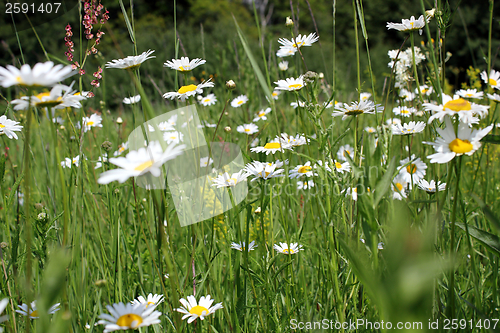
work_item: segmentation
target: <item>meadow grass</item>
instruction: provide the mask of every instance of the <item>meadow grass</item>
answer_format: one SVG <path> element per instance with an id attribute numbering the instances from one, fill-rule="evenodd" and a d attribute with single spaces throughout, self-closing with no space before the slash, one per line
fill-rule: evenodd
<path id="1" fill-rule="evenodd" d="M 355 91 L 343 91 L 336 78 L 335 59 L 342 57 L 342 49 L 325 49 L 319 43 L 342 32 L 322 33 L 319 41 L 296 48 L 291 57 L 277 58 L 279 43 L 262 35 L 258 12 L 254 7 L 260 50 L 253 49 L 235 17 L 234 26 L 239 44 L 227 52 L 236 61 L 238 77 L 210 77 L 216 85 L 182 100 L 176 97 L 200 84 L 204 65 L 216 68 L 225 64 L 202 64 L 189 72 L 160 67 L 163 62 L 183 56 L 181 40 L 175 36 L 172 58 L 144 60 L 164 71 L 168 84 L 157 83 L 138 66 L 129 69 L 103 68 L 113 58 L 85 54 L 93 45 L 86 43 L 85 32 L 74 29 L 75 57 L 82 69 L 92 56 L 102 60 L 103 72 L 93 73 L 92 98 L 80 99 L 81 107 L 58 108 L 50 118 L 43 104 L 16 111 L 13 100 L 27 95 L 27 105 L 46 88 L 23 84 L 1 89 L 3 114 L 23 126 L 15 140 L 0 127 L 2 154 L 0 158 L 0 259 L 1 263 L 0 300 L 9 299 L 5 309 L 0 312 L 0 328 L 8 332 L 99 332 L 118 329 L 97 323 L 112 304 L 130 302 L 149 293 L 163 295 L 165 301 L 138 308 L 140 323 L 159 310 L 158 322 L 137 329 L 142 332 L 275 332 L 328 331 L 385 332 L 397 329 L 413 332 L 429 331 L 500 332 L 499 258 L 500 250 L 498 154 L 496 129 L 498 96 L 492 95 L 500 85 L 493 73 L 490 32 L 486 67 L 471 71 L 467 88 L 477 88 L 478 98 L 456 96 L 446 79 L 446 55 L 443 43 L 436 42 L 445 33 L 449 17 L 440 3 L 420 34 L 415 22 L 401 33 L 401 43 L 391 53 L 394 62 L 382 90 L 378 91 L 369 53 L 370 29 L 365 24 L 362 0 L 352 0 L 353 23 L 356 28 Z M 104 181 L 103 174 L 116 168 L 112 156 L 131 156 L 124 145 L 133 129 L 154 118 L 186 105 L 196 106 L 207 142 L 230 142 L 239 145 L 245 163 L 267 162 L 255 170 L 247 165 L 248 196 L 233 208 L 196 224 L 182 227 L 171 189 L 146 190 L 131 173 L 125 181 Z M 190 323 L 182 319 L 180 298 L 209 296 L 223 307 Z M 333 73 L 307 72 L 309 49 L 324 53 L 333 52 Z M 119 0 L 130 41 L 137 42 L 133 8 Z M 290 13 L 288 41 L 298 45 L 298 34 L 307 37 L 310 32 L 297 29 L 297 13 Z M 407 124 L 412 121 L 425 123 L 424 130 L 397 136 L 397 123 Z M 122 98 L 140 95 L 140 102 L 122 105 L 124 111 L 119 113 L 109 106 L 123 103 L 111 97 L 119 92 Z M 217 169 L 209 174 L 233 200 L 233 188 Z M 63 81 L 81 93 L 88 76 L 77 75 Z M 108 79 L 116 74 L 126 79 L 128 91 L 108 86 Z M 133 331 L 130 311 L 116 316 L 118 326 Z M 37 312 L 29 317 L 14 311 L 36 299 Z M 421 179 L 447 184 L 435 193 L 417 181 Z M 254 242 L 258 246 L 251 251 L 238 251 L 230 245 Z M 479 137 L 465 134 L 470 122 L 473 129 L 488 129 Z M 218 101 L 205 107 L 203 98 L 212 92 Z M 216 191 L 207 191 L 205 203 L 215 202 Z M 267 154 L 271 142 L 279 143 L 283 149 Z M 238 130 L 240 125 L 255 123 L 257 130 Z M 242 94 L 249 100 L 233 106 L 231 102 Z M 172 101 L 161 97 L 171 87 Z M 451 159 L 431 154 L 456 153 Z M 279 69 L 281 60 L 288 60 L 288 69 Z M 135 58 L 144 51 L 133 44 Z M 490 4 L 490 28 L 493 20 L 493 0 Z M 442 135 L 459 131 L 458 139 Z M 103 27 L 94 22 L 93 34 Z M 150 170 L 143 163 L 134 170 Z M 181 121 L 172 126 L 181 132 Z M 275 97 L 276 86 L 284 89 Z M 268 109 L 264 119 L 258 112 Z M 60 116 L 63 123 L 50 120 Z M 48 310 L 58 302 L 57 311 Z M 484 70 L 486 81 L 478 74 Z"/>

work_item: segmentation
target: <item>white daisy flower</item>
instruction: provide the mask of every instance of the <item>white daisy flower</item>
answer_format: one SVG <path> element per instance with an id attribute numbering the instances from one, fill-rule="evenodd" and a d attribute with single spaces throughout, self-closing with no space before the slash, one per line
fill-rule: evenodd
<path id="1" fill-rule="evenodd" d="M 345 145 L 340 147 L 337 153 L 337 158 L 342 161 L 347 161 L 347 157 L 345 156 L 349 155 L 351 159 L 354 158 L 354 148 L 352 147 L 348 144 Z"/>
<path id="2" fill-rule="evenodd" d="M 409 183 L 404 179 L 403 175 L 399 174 L 393 179 L 393 184 L 392 182 L 391 186 L 393 193 L 393 199 L 402 200 L 403 198 L 407 198 L 407 194 L 406 191 Z"/>
<path id="3" fill-rule="evenodd" d="M 163 137 L 167 144 L 169 144 L 173 143 L 178 144 L 181 142 L 183 142 L 183 138 L 184 134 L 180 132 L 176 131 L 171 131 L 173 132 L 165 132 L 163 135 Z"/>
<path id="4" fill-rule="evenodd" d="M 281 61 L 278 65 L 280 70 L 283 71 L 284 71 L 288 70 L 288 61 Z"/>
<path id="5" fill-rule="evenodd" d="M 126 104 L 133 104 L 137 103 L 141 100 L 141 96 L 139 95 L 135 95 L 137 96 L 133 96 L 129 98 L 127 98 L 127 97 L 123 99 L 123 103 Z"/>
<path id="6" fill-rule="evenodd" d="M 246 243 L 244 242 L 237 243 L 233 242 L 231 244 L 231 248 L 239 251 L 242 252 L 246 249 Z M 249 244 L 248 251 L 249 252 L 257 248 L 257 245 L 255 243 L 255 241 L 251 241 Z"/>
<path id="7" fill-rule="evenodd" d="M 145 52 L 144 51 L 141 55 L 135 56 L 127 56 L 127 57 L 123 59 L 113 60 L 105 65 L 106 68 L 129 69 L 135 69 L 139 67 L 142 63 L 149 59 L 154 58 L 156 57 L 154 56 L 149 56 L 154 52 L 156 51 L 153 50 L 149 50 Z"/>
<path id="8" fill-rule="evenodd" d="M 326 109 L 328 109 L 335 106 L 342 106 L 342 103 L 340 103 L 337 101 L 336 101 L 333 100 L 329 102 L 327 101 L 324 102 L 323 105 Z"/>
<path id="9" fill-rule="evenodd" d="M 492 69 L 489 76 L 487 75 L 486 71 L 483 71 L 480 75 L 481 79 L 487 84 L 496 89 L 500 89 L 500 72 L 496 71 Z"/>
<path id="10" fill-rule="evenodd" d="M 283 148 L 287 148 L 292 149 L 290 148 L 296 147 L 307 144 L 310 140 L 306 138 L 303 134 L 298 134 L 294 137 L 295 136 L 291 136 L 286 133 L 281 133 L 281 136 L 278 136 L 274 139 L 280 141 L 283 147 Z"/>
<path id="11" fill-rule="evenodd" d="M 344 103 L 340 106 L 335 106 L 335 111 L 332 112 L 332 116 L 336 117 L 337 116 L 343 116 L 342 120 L 348 119 L 348 116 L 356 116 L 362 114 L 375 114 L 375 111 L 379 113 L 383 111 L 384 107 L 379 104 L 376 105 L 373 101 L 369 100 L 363 100 L 359 102 L 351 102 L 351 104 Z"/>
<path id="12" fill-rule="evenodd" d="M 339 163 L 341 162 L 335 161 L 333 164 L 333 165 L 338 173 L 339 172 L 343 174 L 345 172 L 349 172 L 351 169 L 349 162 Z"/>
<path id="13" fill-rule="evenodd" d="M 305 84 L 303 80 L 303 76 L 302 75 L 297 78 L 298 79 L 292 78 L 288 78 L 284 80 L 279 80 L 275 82 L 274 83 L 278 86 L 274 89 L 279 90 L 294 91 L 299 90 L 304 87 Z"/>
<path id="14" fill-rule="evenodd" d="M 479 115 L 482 119 L 488 112 L 489 106 L 481 105 L 467 101 L 456 94 L 452 97 L 442 93 L 442 105 L 437 105 L 429 103 L 423 103 L 424 108 L 429 111 L 433 111 L 433 115 L 428 120 L 429 125 L 435 118 L 442 122 L 446 115 L 453 116 L 458 114 L 460 122 L 465 122 L 469 124 L 477 123 L 478 119 L 473 115 Z"/>
<path id="15" fill-rule="evenodd" d="M 18 305 L 19 309 L 14 311 L 20 314 L 27 316 L 31 319 L 38 319 L 39 315 L 36 304 L 36 300 L 30 303 L 30 305 L 26 304 Z M 58 311 L 60 310 L 60 303 L 57 303 L 49 308 L 48 313 L 49 314 L 53 314 Z"/>
<path id="16" fill-rule="evenodd" d="M 396 106 L 398 107 L 394 107 L 393 110 L 394 114 L 401 116 L 408 117 L 409 117 L 417 111 L 416 109 L 412 107 L 402 106 Z"/>
<path id="17" fill-rule="evenodd" d="M 303 108 L 304 106 L 305 108 L 305 102 L 299 100 L 298 105 L 297 102 L 291 102 L 290 105 L 295 109 L 299 106 Z"/>
<path id="18" fill-rule="evenodd" d="M 313 166 L 314 169 L 324 169 L 329 172 L 332 172 L 332 170 L 329 166 L 329 162 L 327 161 L 325 162 L 321 160 L 317 160 L 315 164 Z"/>
<path id="19" fill-rule="evenodd" d="M 390 118 L 386 120 L 386 124 L 389 125 L 394 125 L 401 124 L 401 120 L 397 118 Z"/>
<path id="20" fill-rule="evenodd" d="M 200 103 L 205 106 L 208 106 L 216 104 L 217 100 L 216 96 L 212 93 L 206 96 L 201 98 Z"/>
<path id="21" fill-rule="evenodd" d="M 242 133 L 249 135 L 251 135 L 256 133 L 259 131 L 258 126 L 252 123 L 248 124 L 245 124 L 237 126 L 237 132 Z"/>
<path id="22" fill-rule="evenodd" d="M 365 127 L 364 130 L 368 133 L 373 134 L 371 133 L 375 133 L 377 132 L 376 128 L 372 127 Z"/>
<path id="23" fill-rule="evenodd" d="M 105 306 L 112 315 L 104 313 L 99 316 L 100 319 L 97 324 L 105 325 L 104 333 L 120 330 L 130 330 L 148 326 L 160 323 L 161 312 L 155 310 L 155 306 L 148 307 L 144 304 L 138 303 L 135 304 L 119 302 L 112 305 Z"/>
<path id="24" fill-rule="evenodd" d="M 398 167 L 399 173 L 403 178 L 406 182 L 410 183 L 410 188 L 412 183 L 414 184 L 419 182 L 425 176 L 426 172 L 427 166 L 420 158 L 415 158 L 417 157 L 412 153 L 411 160 L 411 164 L 409 158 L 406 158 L 400 161 L 400 167 Z"/>
<path id="25" fill-rule="evenodd" d="M 416 87 L 415 90 L 415 94 L 416 94 L 420 93 L 418 91 L 419 88 L 422 95 L 429 96 L 431 95 L 433 91 L 433 87 L 431 85 L 430 87 L 426 85 L 422 85 L 417 89 Z"/>
<path id="26" fill-rule="evenodd" d="M 194 296 L 188 296 L 187 300 L 181 297 L 180 302 L 183 306 L 183 307 L 175 309 L 177 311 L 185 314 L 182 318 L 182 320 L 188 318 L 188 324 L 199 318 L 202 320 L 207 316 L 214 313 L 217 310 L 223 308 L 222 303 L 218 303 L 214 306 L 211 306 L 215 299 L 209 299 L 212 297 L 209 295 L 200 297 L 199 304 Z"/>
<path id="27" fill-rule="evenodd" d="M 0 315 L 1 315 L 3 311 L 4 311 L 8 304 L 8 298 L 6 298 L 0 301 Z M 0 323 L 4 322 L 8 320 L 8 316 L 6 315 L 2 316 L 0 316 Z M 3 332 L 3 328 L 0 327 L 0 333 Z"/>
<path id="28" fill-rule="evenodd" d="M 500 102 L 500 95 L 496 94 L 497 93 L 491 94 L 487 93 L 487 95 L 489 99 L 494 101 L 496 102 Z"/>
<path id="29" fill-rule="evenodd" d="M 262 119 L 263 120 L 267 120 L 267 119 L 266 115 L 270 113 L 272 110 L 272 109 L 268 107 L 268 108 L 260 110 L 256 115 L 256 116 L 253 120 L 253 122 L 256 122 Z"/>
<path id="30" fill-rule="evenodd" d="M 230 175 L 226 172 L 222 175 L 219 176 L 212 180 L 212 186 L 217 186 L 217 188 L 226 187 L 233 187 L 237 185 L 239 183 L 246 180 L 249 175 L 249 174 L 244 171 L 246 170 L 240 170 L 240 171 L 231 175 Z"/>
<path id="31" fill-rule="evenodd" d="M 59 64 L 55 66 L 53 62 L 49 61 L 44 63 L 38 63 L 32 68 L 27 64 L 23 65 L 20 69 L 8 64 L 6 68 L 0 66 L 0 85 L 6 88 L 14 85 L 29 86 L 53 86 L 57 83 L 77 73 L 73 71 L 70 65 L 66 66 Z"/>
<path id="32" fill-rule="evenodd" d="M 231 106 L 235 108 L 240 106 L 248 102 L 249 99 L 248 98 L 246 95 L 241 95 L 235 98 L 231 101 Z"/>
<path id="33" fill-rule="evenodd" d="M 213 87 L 214 87 L 214 83 L 210 82 L 211 78 L 208 80 L 203 82 L 198 85 L 191 84 L 186 86 L 182 86 L 177 92 L 169 92 L 164 94 L 163 97 L 164 98 L 172 99 L 176 98 L 182 100 L 180 101 L 184 101 L 191 96 L 193 96 L 197 94 L 202 94 L 204 88 Z"/>
<path id="34" fill-rule="evenodd" d="M 131 302 L 132 305 L 139 304 L 145 305 L 146 309 L 150 306 L 156 307 L 158 305 L 164 301 L 164 296 L 160 294 L 154 294 L 154 296 L 151 292 L 146 298 L 141 295 L 142 296 L 139 296 Z"/>
<path id="35" fill-rule="evenodd" d="M 131 151 L 124 157 L 110 158 L 109 163 L 116 165 L 120 168 L 111 170 L 102 173 L 97 181 L 100 184 L 107 184 L 115 180 L 122 183 L 131 177 L 137 177 L 145 174 L 149 172 L 155 177 L 159 177 L 161 173 L 160 167 L 167 161 L 172 159 L 182 154 L 185 147 L 185 145 L 181 145 L 177 146 L 173 143 L 168 146 L 164 152 L 161 145 L 158 141 L 151 141 L 147 147 L 140 148 L 138 151 Z"/>
<path id="36" fill-rule="evenodd" d="M 79 167 L 80 157 L 80 155 L 76 155 L 78 156 L 71 158 L 67 158 L 66 156 L 65 160 L 60 162 L 62 167 L 65 168 L 72 168 L 73 164 L 74 165 L 77 167 Z"/>
<path id="37" fill-rule="evenodd" d="M 302 245 L 300 245 L 297 243 L 291 243 L 290 246 L 286 243 L 284 243 L 280 242 L 280 245 L 274 244 L 273 248 L 280 253 L 285 254 L 296 254 L 300 251 L 303 250 L 302 247 Z"/>
<path id="38" fill-rule="evenodd" d="M 30 97 L 28 96 L 23 96 L 19 99 L 14 99 L 11 103 L 15 105 L 13 110 L 26 110 L 29 108 L 31 99 L 31 106 L 41 108 L 47 108 L 62 109 L 68 107 L 80 108 L 82 106 L 80 101 L 87 99 L 84 96 L 75 94 L 77 91 L 72 90 L 73 82 L 70 86 L 57 84 L 52 88 L 50 92 L 44 92 Z"/>
<path id="39" fill-rule="evenodd" d="M 400 89 L 399 93 L 399 97 L 403 99 L 405 101 L 412 101 L 415 99 L 416 95 L 416 94 L 405 89 Z"/>
<path id="40" fill-rule="evenodd" d="M 83 132 L 86 132 L 90 130 L 91 128 L 96 127 L 102 127 L 101 121 L 102 123 L 102 118 L 101 116 L 96 114 L 92 114 L 90 117 L 86 117 L 82 118 L 83 130 Z"/>
<path id="41" fill-rule="evenodd" d="M 213 159 L 208 156 L 206 157 L 204 157 L 200 158 L 200 167 L 207 167 L 211 165 L 212 163 L 213 165 Z"/>
<path id="42" fill-rule="evenodd" d="M 166 67 L 182 72 L 188 72 L 201 65 L 206 63 L 206 60 L 203 60 L 199 58 L 192 59 L 190 62 L 188 57 L 181 57 L 181 59 L 173 59 L 164 63 L 164 67 Z"/>
<path id="43" fill-rule="evenodd" d="M 388 22 L 386 26 L 388 30 L 389 29 L 393 29 L 406 32 L 407 31 L 414 31 L 418 30 L 420 35 L 421 35 L 423 31 L 422 29 L 425 25 L 425 19 L 423 15 L 419 15 L 421 16 L 417 19 L 413 16 L 408 20 L 409 19 L 402 19 L 402 23 L 394 23 Z"/>
<path id="44" fill-rule="evenodd" d="M 24 127 L 20 125 L 19 126 L 19 122 L 8 119 L 5 115 L 1 115 L 3 116 L 0 116 L 0 135 L 4 134 L 10 139 L 15 138 L 17 141 L 18 137 L 14 132 L 16 131 L 20 131 Z"/>
<path id="45" fill-rule="evenodd" d="M 357 201 L 358 197 L 358 191 L 357 187 L 351 188 L 353 187 L 348 187 L 348 188 L 341 191 L 341 193 L 345 193 L 345 197 L 351 196 L 352 200 Z"/>
<path id="46" fill-rule="evenodd" d="M 481 130 L 472 130 L 467 123 L 460 122 L 458 126 L 458 135 L 455 134 L 454 128 L 450 118 L 446 116 L 445 121 L 446 126 L 444 129 L 440 128 L 436 128 L 441 137 L 437 138 L 435 142 L 422 142 L 433 146 L 436 152 L 436 153 L 426 157 L 430 159 L 430 163 L 446 163 L 452 160 L 455 156 L 459 156 L 465 154 L 471 156 L 481 145 L 480 140 L 493 129 L 493 124 Z"/>
<path id="47" fill-rule="evenodd" d="M 283 152 L 285 148 L 286 149 L 291 149 L 291 146 L 287 145 L 283 145 L 283 144 L 282 142 L 281 144 L 279 139 L 275 139 L 270 142 L 268 142 L 264 147 L 260 146 L 252 148 L 250 148 L 251 153 L 252 152 L 256 152 L 260 153 L 261 152 L 265 152 L 267 156 L 271 153 L 273 154 L 277 151 Z"/>
<path id="48" fill-rule="evenodd" d="M 318 174 L 314 174 L 310 160 L 303 165 L 299 165 L 289 171 L 289 176 L 291 179 L 300 177 L 305 175 L 307 177 L 311 177 Z"/>
<path id="49" fill-rule="evenodd" d="M 285 38 L 279 38 L 278 41 L 282 46 L 279 48 L 291 49 L 293 49 L 292 48 L 296 50 L 301 47 L 306 46 L 310 46 L 317 41 L 318 41 L 319 37 L 320 36 L 317 36 L 315 32 L 314 32 L 306 36 L 302 36 L 300 33 L 295 39 L 294 37 L 291 41 Z"/>
<path id="50" fill-rule="evenodd" d="M 392 127 L 392 131 L 393 135 L 405 135 L 418 133 L 422 132 L 425 128 L 425 123 L 420 121 L 419 122 L 411 121 L 409 123 L 399 124 L 393 124 Z"/>
<path id="51" fill-rule="evenodd" d="M 477 89 L 462 89 L 458 91 L 455 94 L 461 97 L 466 98 L 482 99 L 484 95 L 484 94 L 482 91 L 478 92 Z"/>
<path id="52" fill-rule="evenodd" d="M 103 153 L 103 155 L 101 156 L 99 156 L 94 169 L 97 169 L 102 167 L 102 163 L 108 161 L 107 153 Z"/>
<path id="53" fill-rule="evenodd" d="M 420 179 L 418 183 L 417 184 L 418 188 L 425 191 L 430 194 L 432 194 L 436 192 L 437 191 L 444 191 L 446 188 L 446 183 L 442 183 L 441 181 L 438 181 L 437 189 L 436 186 L 435 180 L 432 180 L 429 182 L 424 179 Z"/>
<path id="54" fill-rule="evenodd" d="M 118 146 L 118 150 L 113 153 L 113 156 L 117 156 L 122 154 L 124 151 L 128 149 L 128 141 L 123 143 Z"/>
<path id="55" fill-rule="evenodd" d="M 257 147 L 259 143 L 259 139 L 258 137 L 256 138 L 250 143 L 250 147 L 253 148 Z"/>
<path id="56" fill-rule="evenodd" d="M 361 93 L 360 96 L 360 101 L 368 99 L 373 95 L 370 93 Z"/>
<path id="57" fill-rule="evenodd" d="M 277 51 L 276 56 L 281 58 L 285 57 L 292 56 L 296 53 L 297 49 L 293 47 L 279 47 L 281 48 Z"/>
<path id="58" fill-rule="evenodd" d="M 273 91 L 271 95 L 274 100 L 278 100 L 280 93 L 281 95 L 281 90 L 277 90 L 277 89 Z"/>
<path id="59" fill-rule="evenodd" d="M 244 169 L 249 175 L 253 175 L 254 177 L 252 181 L 259 179 L 263 179 L 265 180 L 276 177 L 281 177 L 285 175 L 283 175 L 284 169 L 278 169 L 277 164 L 255 161 L 247 164 Z"/>
<path id="60" fill-rule="evenodd" d="M 297 189 L 300 190 L 305 190 L 310 189 L 310 188 L 315 186 L 315 185 L 312 179 L 308 181 L 297 181 Z"/>

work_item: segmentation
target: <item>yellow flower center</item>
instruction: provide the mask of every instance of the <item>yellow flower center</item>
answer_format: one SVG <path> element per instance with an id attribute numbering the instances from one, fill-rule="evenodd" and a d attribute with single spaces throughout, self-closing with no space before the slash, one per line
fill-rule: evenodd
<path id="1" fill-rule="evenodd" d="M 227 183 L 230 184 L 235 184 L 237 183 L 237 179 L 235 178 L 231 178 L 227 180 Z"/>
<path id="2" fill-rule="evenodd" d="M 207 98 L 202 101 L 206 103 L 210 102 L 210 100 L 211 99 Z"/>
<path id="3" fill-rule="evenodd" d="M 472 97 L 474 95 L 470 93 L 469 93 L 465 95 L 468 97 Z"/>
<path id="4" fill-rule="evenodd" d="M 497 81 L 491 78 L 489 80 L 489 84 L 493 86 L 496 86 L 498 84 Z"/>
<path id="5" fill-rule="evenodd" d="M 89 121 L 88 123 L 87 121 L 87 126 L 91 126 L 94 125 L 95 122 L 91 121 Z"/>
<path id="6" fill-rule="evenodd" d="M 298 173 L 307 173 L 307 172 L 311 171 L 312 167 L 311 169 L 311 166 L 302 166 L 298 168 Z"/>
<path id="7" fill-rule="evenodd" d="M 249 132 L 252 130 L 249 128 L 245 128 L 244 130 L 245 132 Z"/>
<path id="8" fill-rule="evenodd" d="M 413 174 L 417 171 L 417 168 L 415 164 L 411 164 L 406 167 L 408 168 L 406 168 L 408 173 Z"/>
<path id="9" fill-rule="evenodd" d="M 202 306 L 198 305 L 196 306 L 191 308 L 189 312 L 189 313 L 199 315 L 197 316 L 201 316 L 204 312 L 206 313 L 203 315 L 207 315 L 209 312 L 209 310 Z"/>
<path id="10" fill-rule="evenodd" d="M 118 326 L 123 327 L 137 328 L 143 321 L 142 317 L 136 314 L 131 313 L 133 314 L 126 314 L 119 317 L 116 323 Z"/>
<path id="11" fill-rule="evenodd" d="M 263 172 L 262 170 L 261 175 L 263 178 L 267 178 L 269 176 L 270 172 L 264 171 Z"/>
<path id="12" fill-rule="evenodd" d="M 18 83 L 23 83 L 23 81 L 21 77 L 19 76 L 18 76 L 15 78 Z"/>
<path id="13" fill-rule="evenodd" d="M 403 109 L 399 112 L 402 114 L 408 114 L 411 112 L 407 109 Z"/>
<path id="14" fill-rule="evenodd" d="M 279 142 L 269 142 L 271 143 L 267 143 L 264 147 L 266 149 L 277 149 L 281 148 L 281 146 Z"/>
<path id="15" fill-rule="evenodd" d="M 338 162 L 335 162 L 335 167 L 338 169 L 342 168 L 342 164 Z"/>
<path id="16" fill-rule="evenodd" d="M 461 98 L 458 99 L 449 101 L 443 106 L 443 110 L 449 109 L 456 112 L 463 111 L 461 110 L 467 111 L 471 110 L 471 103 Z"/>
<path id="17" fill-rule="evenodd" d="M 278 93 L 277 92 L 273 92 L 272 95 L 274 97 L 278 96 Z"/>
<path id="18" fill-rule="evenodd" d="M 153 305 L 156 303 L 154 302 L 147 302 L 146 307 L 151 306 L 149 305 Z"/>
<path id="19" fill-rule="evenodd" d="M 473 145 L 467 140 L 462 140 L 458 138 L 455 138 L 449 145 L 449 149 L 454 152 L 458 154 L 461 154 L 469 152 L 473 149 Z"/>
<path id="20" fill-rule="evenodd" d="M 144 162 L 133 169 L 136 171 L 143 171 L 147 168 L 148 168 L 152 166 L 154 162 L 151 160 L 147 160 L 149 161 Z"/>
<path id="21" fill-rule="evenodd" d="M 241 100 L 237 102 L 237 105 L 240 105 L 244 103 L 244 102 L 245 101 Z"/>
<path id="22" fill-rule="evenodd" d="M 350 110 L 344 113 L 347 115 L 356 115 L 361 114 L 365 111 L 361 110 L 357 109 L 359 110 Z"/>
<path id="23" fill-rule="evenodd" d="M 287 87 L 290 89 L 300 89 L 302 86 L 302 84 L 292 84 Z"/>
<path id="24" fill-rule="evenodd" d="M 403 189 L 403 185 L 400 183 L 396 183 L 396 186 L 399 191 L 402 191 Z"/>
<path id="25" fill-rule="evenodd" d="M 178 91 L 179 94 L 185 94 L 189 92 L 194 91 L 197 89 L 197 86 L 193 84 L 191 84 L 187 86 L 182 86 Z"/>
<path id="26" fill-rule="evenodd" d="M 265 112 L 261 112 L 257 115 L 260 117 L 261 117 L 265 116 Z"/>
<path id="27" fill-rule="evenodd" d="M 421 93 L 422 92 L 424 94 L 425 94 L 430 90 L 428 89 L 422 89 Z"/>
<path id="28" fill-rule="evenodd" d="M 344 150 L 343 155 L 345 158 L 346 156 L 346 154 L 350 156 L 350 152 L 346 150 Z"/>
<path id="29" fill-rule="evenodd" d="M 179 69 L 179 71 L 188 71 L 182 66 L 180 66 Z"/>
<path id="30" fill-rule="evenodd" d="M 295 253 L 293 249 L 283 249 L 283 252 L 286 254 L 291 254 Z"/>
<path id="31" fill-rule="evenodd" d="M 292 47 L 297 48 L 302 46 L 306 43 L 302 42 L 298 42 L 292 45 L 294 46 Z"/>
<path id="32" fill-rule="evenodd" d="M 33 318 L 38 317 L 39 313 L 38 315 L 38 310 L 34 310 L 36 311 L 32 311 L 30 314 L 30 318 L 31 317 Z"/>
<path id="33" fill-rule="evenodd" d="M 5 126 L 6 125 L 0 124 L 0 128 L 4 128 Z"/>

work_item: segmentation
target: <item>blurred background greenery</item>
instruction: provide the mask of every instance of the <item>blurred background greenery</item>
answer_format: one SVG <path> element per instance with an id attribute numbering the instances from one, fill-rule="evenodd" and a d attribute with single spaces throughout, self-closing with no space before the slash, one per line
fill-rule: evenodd
<path id="1" fill-rule="evenodd" d="M 146 78 L 145 89 L 157 95 L 175 89 L 172 71 L 163 68 L 163 62 L 181 56 L 205 58 L 207 62 L 202 73 L 196 72 L 196 81 L 208 78 L 211 73 L 218 86 L 229 79 L 240 80 L 242 75 L 254 75 L 244 69 L 246 60 L 234 26 L 232 15 L 236 17 L 256 55 L 260 59 L 258 32 L 254 15 L 254 5 L 263 34 L 263 41 L 270 67 L 275 68 L 280 59 L 275 56 L 279 37 L 290 38 L 290 33 L 284 24 L 286 16 L 293 16 L 295 23 L 295 33 L 308 34 L 316 31 L 320 37 L 319 48 L 303 50 L 308 70 L 325 73 L 326 82 L 332 83 L 333 73 L 333 34 L 335 22 L 336 64 L 335 80 L 337 89 L 354 93 L 356 85 L 356 64 L 355 33 L 353 21 L 353 6 L 351 1 L 294 0 L 287 1 L 251 0 L 232 1 L 228 0 L 191 0 L 166 2 L 138 0 L 124 4 L 128 11 L 133 4 L 138 53 L 151 49 L 155 50 L 156 59 L 146 62 L 141 69 Z M 451 85 L 458 89 L 466 79 L 466 71 L 470 65 L 485 71 L 487 65 L 484 59 L 488 44 L 488 1 L 464 1 L 450 0 L 448 6 L 449 26 L 444 35 L 445 51 L 451 52 L 452 56 L 448 62 L 446 75 Z M 393 30 L 387 31 L 386 22 L 398 22 L 413 15 L 418 17 L 421 12 L 420 1 L 370 0 L 363 3 L 371 57 L 378 93 L 382 91 L 384 80 L 389 74 L 387 50 L 400 48 L 406 34 Z M 102 4 L 110 11 L 110 20 L 103 29 L 105 35 L 98 47 L 99 53 L 90 60 L 85 69 L 89 78 L 84 83 L 84 89 L 89 90 L 93 72 L 108 61 L 134 54 L 134 49 L 118 1 L 111 2 L 103 0 Z M 73 8 L 59 18 L 34 27 L 51 60 L 66 62 L 64 40 L 66 24 L 70 23 L 73 29 L 75 49 L 79 50 L 79 17 L 78 6 L 73 2 L 66 2 L 66 8 Z M 1 52 L 0 60 L 3 65 L 21 61 L 19 45 L 10 21 L 0 25 Z M 131 90 L 132 85 L 126 73 L 119 71 L 105 71 L 104 75 L 111 90 L 104 96 L 108 104 L 118 103 Z M 25 62 L 31 64 L 46 60 L 44 53 L 32 29 L 18 31 Z M 500 25 L 498 18 L 494 17 L 492 30 L 493 68 L 500 69 L 498 58 Z M 359 27 L 363 90 L 369 91 L 371 87 L 368 74 L 366 50 Z M 174 18 L 174 7 L 176 12 L 177 28 L 179 40 L 179 54 L 175 55 Z M 436 22 L 431 23 L 432 34 L 438 39 Z M 434 1 L 424 1 L 427 9 L 432 9 Z M 500 3 L 496 2 L 494 12 L 500 12 Z M 426 41 L 425 34 L 416 41 Z M 334 2 L 336 12 L 333 20 Z"/>

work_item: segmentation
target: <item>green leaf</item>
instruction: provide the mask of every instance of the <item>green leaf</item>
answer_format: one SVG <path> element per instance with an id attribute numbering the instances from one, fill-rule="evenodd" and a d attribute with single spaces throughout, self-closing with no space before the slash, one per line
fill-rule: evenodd
<path id="1" fill-rule="evenodd" d="M 500 135 L 494 135 L 491 134 L 487 135 L 480 140 L 481 142 L 485 143 L 500 144 Z"/>
<path id="2" fill-rule="evenodd" d="M 500 232 L 500 220 L 485 203 L 482 199 L 477 196 L 476 194 L 472 193 L 471 195 L 481 208 L 482 209 L 484 214 L 489 221 L 490 221 L 497 232 Z"/>
<path id="3" fill-rule="evenodd" d="M 5 171 L 5 163 L 6 159 L 5 155 L 2 155 L 0 158 L 0 183 L 4 183 L 3 182 Z"/>
<path id="4" fill-rule="evenodd" d="M 273 99 L 265 78 L 256 61 L 252 54 L 251 50 L 239 26 L 235 17 L 233 17 L 238 34 L 245 52 L 253 68 L 255 75 L 256 75 L 263 90 L 269 101 L 273 101 Z"/>
<path id="5" fill-rule="evenodd" d="M 497 255 L 500 255 L 500 238 L 497 236 L 485 231 L 470 225 L 467 225 L 468 229 L 470 235 L 476 239 L 485 246 L 486 249 L 492 252 Z M 455 223 L 458 227 L 465 231 L 466 227 L 464 223 Z"/>
<path id="6" fill-rule="evenodd" d="M 377 206 L 380 201 L 388 190 L 392 182 L 394 175 L 394 174 L 396 167 L 396 156 L 394 156 L 391 161 L 386 172 L 382 178 L 377 184 L 373 193 L 374 197 L 373 209 L 376 209 Z"/>

